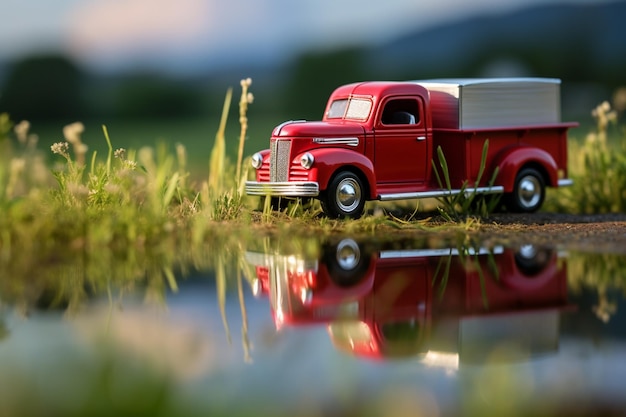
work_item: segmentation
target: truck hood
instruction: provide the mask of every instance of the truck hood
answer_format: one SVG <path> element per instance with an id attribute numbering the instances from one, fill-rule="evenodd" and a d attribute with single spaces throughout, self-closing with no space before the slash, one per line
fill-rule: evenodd
<path id="1" fill-rule="evenodd" d="M 365 130 L 360 124 L 351 122 L 324 122 L 320 121 L 312 122 L 299 121 L 293 122 L 286 122 L 276 127 L 273 132 L 273 137 L 306 137 L 319 136 L 324 137 L 337 136 L 341 137 L 354 136 L 359 136 L 364 134 Z"/>

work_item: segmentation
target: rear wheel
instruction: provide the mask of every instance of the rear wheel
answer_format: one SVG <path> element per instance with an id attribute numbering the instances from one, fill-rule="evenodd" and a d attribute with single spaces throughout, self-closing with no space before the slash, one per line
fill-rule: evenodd
<path id="1" fill-rule="evenodd" d="M 361 179 L 355 174 L 349 171 L 342 171 L 335 176 L 330 182 L 326 191 L 320 200 L 324 213 L 328 216 L 334 218 L 341 218 L 345 217 L 354 218 L 359 218 L 363 213 L 365 202 L 365 191 Z"/>
<path id="2" fill-rule="evenodd" d="M 545 183 L 543 177 L 540 172 L 533 168 L 523 168 L 518 174 L 515 181 L 513 192 L 507 195 L 507 207 L 510 211 L 522 213 L 529 213 L 537 211 L 543 203 L 545 196 Z"/>

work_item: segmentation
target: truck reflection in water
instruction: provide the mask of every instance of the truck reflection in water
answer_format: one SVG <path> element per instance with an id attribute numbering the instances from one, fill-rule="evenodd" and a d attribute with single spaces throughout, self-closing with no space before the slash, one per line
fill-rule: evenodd
<path id="1" fill-rule="evenodd" d="M 558 344 L 560 313 L 572 307 L 568 304 L 566 263 L 554 250 L 526 246 L 514 249 L 499 247 L 488 249 L 392 249 L 362 245 L 350 238 L 322 249 L 320 259 L 306 259 L 296 256 L 247 252 L 246 259 L 255 267 L 256 277 L 253 281 L 256 295 L 268 294 L 276 327 L 324 324 L 335 346 L 356 356 L 372 358 L 417 357 L 425 364 L 456 368 L 463 363 L 483 363 L 496 345 L 509 347 L 506 360 L 516 360 L 543 353 L 556 352 Z"/>

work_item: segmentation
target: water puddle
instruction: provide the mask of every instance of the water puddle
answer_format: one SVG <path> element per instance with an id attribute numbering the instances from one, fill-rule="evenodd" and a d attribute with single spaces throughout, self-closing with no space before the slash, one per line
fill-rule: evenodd
<path id="1" fill-rule="evenodd" d="M 0 415 L 278 415 L 419 415 L 434 416 L 468 414 L 511 415 L 618 413 L 626 407 L 622 379 L 626 375 L 625 256 L 567 252 L 555 247 L 483 245 L 463 239 L 447 241 L 434 236 L 405 241 L 361 240 L 346 236 L 325 240 L 264 240 L 223 246 L 185 264 L 161 265 L 160 273 L 142 275 L 131 284 L 115 275 L 96 285 L 89 278 L 90 265 L 73 266 L 48 282 L 44 291 L 33 277 L 0 280 Z"/>

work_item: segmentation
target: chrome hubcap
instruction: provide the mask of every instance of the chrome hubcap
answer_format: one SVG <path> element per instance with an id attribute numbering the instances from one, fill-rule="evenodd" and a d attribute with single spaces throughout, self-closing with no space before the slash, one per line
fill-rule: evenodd
<path id="1" fill-rule="evenodd" d="M 339 208 L 346 212 L 351 212 L 357 208 L 361 200 L 361 191 L 358 182 L 353 178 L 345 178 L 339 184 L 336 193 L 336 201 Z"/>
<path id="2" fill-rule="evenodd" d="M 539 179 L 534 176 L 525 176 L 520 180 L 519 185 L 519 197 L 521 205 L 527 208 L 531 208 L 537 205 L 541 198 L 541 186 L 539 182 Z"/>
<path id="3" fill-rule="evenodd" d="M 520 248 L 519 253 L 519 255 L 524 258 L 526 259 L 530 259 L 534 258 L 537 254 L 538 251 L 534 245 L 524 245 Z"/>
<path id="4" fill-rule="evenodd" d="M 347 270 L 351 270 L 355 268 L 358 264 L 360 259 L 360 250 L 358 244 L 354 240 L 350 239 L 345 239 L 340 242 L 337 247 L 336 256 L 338 264 L 342 269 Z"/>

